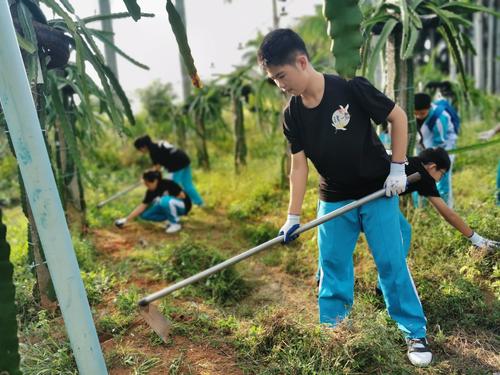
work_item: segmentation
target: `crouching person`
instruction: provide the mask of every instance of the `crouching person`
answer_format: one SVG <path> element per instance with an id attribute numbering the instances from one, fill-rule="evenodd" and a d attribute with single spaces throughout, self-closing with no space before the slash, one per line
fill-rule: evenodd
<path id="1" fill-rule="evenodd" d="M 190 199 L 178 184 L 171 180 L 163 179 L 160 171 L 152 170 L 147 170 L 142 177 L 147 190 L 143 200 L 127 217 L 116 220 L 115 225 L 119 228 L 123 228 L 127 222 L 134 219 L 139 216 L 142 220 L 154 221 L 159 222 L 166 221 L 166 233 L 173 233 L 178 232 L 181 228 L 180 217 L 188 214 L 192 205 Z"/>

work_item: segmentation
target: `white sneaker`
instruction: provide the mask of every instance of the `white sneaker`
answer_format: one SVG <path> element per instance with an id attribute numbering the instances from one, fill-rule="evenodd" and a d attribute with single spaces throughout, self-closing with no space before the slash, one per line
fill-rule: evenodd
<path id="1" fill-rule="evenodd" d="M 412 365 L 420 367 L 426 367 L 431 363 L 432 359 L 432 353 L 428 347 L 427 339 L 423 338 L 417 338 L 413 339 L 407 339 L 407 343 L 408 349 L 407 355 Z"/>
<path id="2" fill-rule="evenodd" d="M 170 225 L 166 228 L 165 232 L 169 234 L 171 234 L 180 231 L 182 227 L 180 223 L 170 223 Z"/>

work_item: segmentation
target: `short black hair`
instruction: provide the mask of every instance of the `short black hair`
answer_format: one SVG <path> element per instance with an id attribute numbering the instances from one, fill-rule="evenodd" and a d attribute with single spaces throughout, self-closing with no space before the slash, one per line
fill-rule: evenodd
<path id="1" fill-rule="evenodd" d="M 417 93 L 414 100 L 415 106 L 415 110 L 420 110 L 427 109 L 431 107 L 431 96 L 425 93 Z"/>
<path id="2" fill-rule="evenodd" d="M 134 143 L 135 148 L 139 150 L 145 147 L 149 148 L 149 147 L 152 143 L 152 141 L 148 134 L 145 135 L 140 137 L 135 140 Z"/>
<path id="3" fill-rule="evenodd" d="M 270 66 L 279 66 L 293 63 L 298 52 L 306 55 L 309 60 L 309 56 L 305 44 L 301 37 L 291 29 L 285 28 L 287 29 L 276 29 L 267 34 L 264 38 L 259 48 L 257 55 L 258 61 L 263 67 Z"/>
<path id="4" fill-rule="evenodd" d="M 438 147 L 433 148 L 429 148 L 425 149 L 418 154 L 418 158 L 420 159 L 423 164 L 434 163 L 438 169 L 443 169 L 449 171 L 451 164 L 450 158 L 448 152 L 444 148 Z"/>
<path id="5" fill-rule="evenodd" d="M 152 170 L 148 170 L 144 172 L 142 176 L 143 180 L 150 182 L 154 182 L 156 180 L 160 180 L 162 179 L 162 175 L 160 171 Z"/>

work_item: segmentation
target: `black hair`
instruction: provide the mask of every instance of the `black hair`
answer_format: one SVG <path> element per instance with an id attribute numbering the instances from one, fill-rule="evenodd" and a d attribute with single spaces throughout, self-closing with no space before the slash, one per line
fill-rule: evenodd
<path id="1" fill-rule="evenodd" d="M 431 107 L 431 98 L 428 94 L 424 93 L 417 93 L 414 100 L 415 106 L 415 110 L 419 110 L 428 109 Z"/>
<path id="2" fill-rule="evenodd" d="M 450 158 L 448 152 L 444 149 L 440 147 L 433 148 L 429 148 L 425 149 L 418 154 L 418 158 L 422 161 L 423 164 L 434 163 L 438 169 L 443 169 L 449 171 L 451 164 Z"/>
<path id="3" fill-rule="evenodd" d="M 141 149 L 145 147 L 149 148 L 149 146 L 153 143 L 150 137 L 147 134 L 143 136 L 138 138 L 134 141 L 134 145 L 137 150 Z"/>
<path id="4" fill-rule="evenodd" d="M 258 62 L 264 67 L 269 66 L 279 66 L 293 63 L 298 52 L 306 55 L 309 60 L 309 56 L 305 44 L 301 37 L 291 29 L 275 29 L 265 36 L 261 44 L 257 53 Z"/>
<path id="5" fill-rule="evenodd" d="M 150 182 L 154 182 L 156 180 L 160 180 L 162 179 L 162 175 L 160 171 L 152 170 L 148 170 L 143 173 L 142 178 L 146 181 Z"/>

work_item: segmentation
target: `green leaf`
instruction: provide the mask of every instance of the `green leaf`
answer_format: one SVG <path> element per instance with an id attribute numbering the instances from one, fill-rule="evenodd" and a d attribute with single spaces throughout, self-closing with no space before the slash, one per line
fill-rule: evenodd
<path id="1" fill-rule="evenodd" d="M 148 70 L 150 68 L 146 65 L 141 63 L 133 58 L 118 47 L 110 40 L 103 34 L 99 31 L 98 30 L 88 29 L 88 30 L 91 34 L 95 36 L 108 46 L 115 51 L 120 55 L 129 61 L 133 64 L 143 69 Z"/>
<path id="2" fill-rule="evenodd" d="M 123 0 L 126 6 L 128 11 L 134 20 L 137 21 L 141 18 L 141 9 L 136 0 Z"/>
<path id="3" fill-rule="evenodd" d="M 37 49 L 31 42 L 24 38 L 18 33 L 16 31 L 16 36 L 19 46 L 28 53 L 31 54 L 35 53 L 37 50 Z"/>
<path id="4" fill-rule="evenodd" d="M 387 41 L 389 36 L 398 22 L 398 21 L 392 18 L 387 21 L 380 35 L 379 36 L 375 46 L 372 52 L 369 60 L 368 71 L 368 77 L 373 77 L 377 63 L 378 56 L 382 49 L 385 45 Z"/>
<path id="5" fill-rule="evenodd" d="M 467 3 L 462 1 L 447 1 L 443 6 L 442 4 L 441 9 L 447 9 L 452 12 L 456 14 L 463 13 L 469 13 L 469 14 L 477 12 L 482 12 L 490 14 L 496 17 L 500 17 L 500 13 L 490 8 L 475 4 L 471 3 Z"/>
<path id="6" fill-rule="evenodd" d="M 400 54 L 401 59 L 404 59 L 404 55 L 407 48 L 410 30 L 410 17 L 409 12 L 407 6 L 407 0 L 399 0 L 400 7 L 400 13 L 401 17 L 400 21 L 402 25 L 401 43 Z"/>
<path id="7" fill-rule="evenodd" d="M 68 145 L 68 149 L 69 153 L 73 159 L 78 169 L 89 181 L 94 181 L 90 177 L 86 172 L 81 161 L 78 149 L 77 139 L 76 138 L 74 132 L 70 123 L 60 95 L 60 91 L 58 90 L 56 82 L 52 79 L 50 81 L 51 100 L 52 98 L 53 109 L 56 114 L 60 124 L 64 132 L 65 138 Z"/>
<path id="8" fill-rule="evenodd" d="M 455 37 L 452 32 L 446 24 L 442 26 L 438 27 L 437 31 L 440 33 L 447 44 L 449 49 L 452 53 L 453 58 L 459 69 L 462 79 L 464 86 L 464 92 L 467 100 L 467 96 L 468 88 L 466 74 L 464 64 L 462 58 L 462 54 L 460 49 L 456 42 Z"/>
<path id="9" fill-rule="evenodd" d="M 167 0 L 166 9 L 168 13 L 168 18 L 177 42 L 179 49 L 181 55 L 185 66 L 187 71 L 190 76 L 193 83 L 195 87 L 200 87 L 199 79 L 192 55 L 190 47 L 188 41 L 185 27 L 183 22 L 181 18 L 171 0 Z"/>
<path id="10" fill-rule="evenodd" d="M 124 108 L 126 116 L 132 125 L 135 125 L 135 119 L 131 109 L 131 107 L 127 97 L 115 75 L 109 67 L 104 64 L 102 67 L 108 78 L 114 90 L 117 94 Z"/>
<path id="11" fill-rule="evenodd" d="M 61 17 L 62 17 L 67 27 L 72 33 L 73 34 L 76 32 L 77 26 L 69 14 L 64 11 L 54 0 L 41 0 L 44 4 L 48 6 L 51 10 Z"/>
<path id="12" fill-rule="evenodd" d="M 72 14 L 74 14 L 75 11 L 73 7 L 69 1 L 67 0 L 59 0 L 66 9 L 66 10 Z"/>
<path id="13" fill-rule="evenodd" d="M 28 54 L 26 63 L 27 67 L 27 75 L 30 83 L 37 82 L 39 60 L 37 52 L 37 48 L 38 44 L 37 40 L 36 33 L 33 26 L 33 21 L 31 13 L 24 3 L 18 3 L 17 5 L 18 17 L 24 37 L 35 47 L 35 52 Z"/>
<path id="14" fill-rule="evenodd" d="M 414 48 L 419 36 L 420 32 L 418 29 L 411 25 L 410 30 L 409 39 L 408 44 L 405 49 L 403 54 L 402 59 L 406 59 L 410 58 L 413 54 L 413 52 Z"/>
<path id="15" fill-rule="evenodd" d="M 114 13 L 103 15 L 99 15 L 82 18 L 81 21 L 85 23 L 85 24 L 93 22 L 105 20 L 110 19 L 114 20 L 115 19 L 128 18 L 132 15 L 128 12 L 121 12 L 119 13 Z M 156 16 L 152 13 L 140 13 L 141 17 L 154 17 Z"/>

